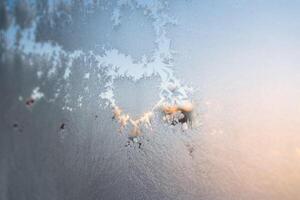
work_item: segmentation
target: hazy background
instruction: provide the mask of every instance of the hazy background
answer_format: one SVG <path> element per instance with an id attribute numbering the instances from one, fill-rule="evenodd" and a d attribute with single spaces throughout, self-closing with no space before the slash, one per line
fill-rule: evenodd
<path id="1" fill-rule="evenodd" d="M 295 200 L 300 198 L 300 68 L 299 64 L 300 50 L 300 22 L 300 1 L 169 1 L 165 12 L 177 19 L 177 25 L 166 26 L 174 56 L 174 73 L 185 83 L 194 88 L 194 93 L 191 97 L 196 105 L 197 120 L 201 125 L 183 133 L 179 127 L 169 127 L 156 120 L 151 129 L 144 131 L 141 149 L 134 145 L 126 147 L 127 135 L 118 133 L 118 124 L 111 119 L 111 111 L 98 96 L 108 78 L 104 69 L 94 68 L 94 59 L 76 59 L 72 65 L 72 74 L 68 80 L 63 79 L 66 57 L 59 58 L 61 63 L 54 75 L 48 76 L 54 63 L 51 59 L 39 55 L 25 54 L 31 44 L 28 39 L 18 41 L 18 33 L 25 35 L 27 29 L 36 21 L 35 41 L 55 43 L 68 52 L 79 50 L 87 52 L 91 50 L 101 55 L 105 49 L 114 48 L 139 60 L 144 55 L 151 57 L 155 47 L 155 36 L 151 19 L 145 16 L 143 9 L 123 7 L 121 26 L 113 27 L 110 14 L 117 5 L 115 1 L 99 1 L 88 13 L 81 1 L 70 1 L 71 7 L 60 5 L 51 12 L 55 15 L 48 15 L 43 1 L 1 1 L 0 96 L 0 199 L 8 200 L 33 199 L 210 199 L 288 199 Z M 158 77 L 151 77 L 136 82 L 122 77 L 116 83 L 116 98 L 126 111 L 137 115 L 149 109 L 158 99 Z M 29 108 L 24 103 L 37 85 L 46 96 Z M 61 109 L 67 105 L 73 108 L 72 112 Z M 83 79 L 84 73 L 90 73 L 90 79 Z M 43 71 L 42 78 L 37 78 L 37 71 Z M 59 2 L 49 1 L 49 7 L 54 6 Z M 60 129 L 61 123 L 65 123 L 65 130 Z"/>

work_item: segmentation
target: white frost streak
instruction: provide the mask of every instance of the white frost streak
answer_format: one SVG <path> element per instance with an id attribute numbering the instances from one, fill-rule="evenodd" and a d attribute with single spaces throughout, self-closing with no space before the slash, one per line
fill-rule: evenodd
<path id="1" fill-rule="evenodd" d="M 39 70 L 38 72 L 37 70 L 37 76 L 39 80 L 43 74 L 43 72 Z"/>
<path id="2" fill-rule="evenodd" d="M 65 72 L 63 77 L 66 81 L 68 79 L 71 73 L 70 67 L 67 67 L 65 70 Z"/>
<path id="3" fill-rule="evenodd" d="M 41 88 L 37 87 L 33 89 L 31 96 L 32 99 L 37 100 L 41 99 L 43 96 L 44 98 L 44 94 L 38 90 L 41 90 L 39 89 Z"/>
<path id="4" fill-rule="evenodd" d="M 113 104 L 110 106 L 114 106 L 116 105 L 115 102 L 113 90 L 108 90 L 106 91 L 101 93 L 99 96 L 100 97 L 103 99 L 107 100 L 111 103 L 109 104 Z"/>
<path id="5" fill-rule="evenodd" d="M 145 64 L 141 63 L 137 63 L 133 62 L 133 60 L 131 56 L 127 56 L 118 52 L 118 50 L 114 49 L 113 50 L 107 51 L 106 52 L 106 56 L 99 59 L 99 62 L 105 65 L 112 65 L 116 70 L 118 75 L 123 75 L 127 76 L 131 78 L 135 81 L 140 79 L 144 76 L 149 76 L 153 74 L 154 72 L 153 66 L 146 66 Z"/>
<path id="6" fill-rule="evenodd" d="M 85 73 L 84 78 L 85 79 L 89 79 L 90 77 L 90 73 Z"/>

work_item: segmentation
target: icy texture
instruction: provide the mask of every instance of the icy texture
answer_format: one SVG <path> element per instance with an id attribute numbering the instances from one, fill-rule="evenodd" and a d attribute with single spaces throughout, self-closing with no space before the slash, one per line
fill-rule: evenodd
<path id="1" fill-rule="evenodd" d="M 168 1 L 132 0 L 110 1 L 21 1 L 0 1 L 0 172 L 0 200 L 37 199 L 49 200 L 142 199 L 186 199 L 190 200 L 257 199 L 299 200 L 300 171 L 299 88 L 299 4 L 294 2 L 286 3 L 270 1 Z M 193 123 L 180 124 L 189 110 L 187 99 L 192 100 L 195 110 Z M 158 106 L 162 111 L 153 115 L 152 109 L 160 101 L 165 104 Z M 181 102 L 174 106 L 174 101 Z"/>

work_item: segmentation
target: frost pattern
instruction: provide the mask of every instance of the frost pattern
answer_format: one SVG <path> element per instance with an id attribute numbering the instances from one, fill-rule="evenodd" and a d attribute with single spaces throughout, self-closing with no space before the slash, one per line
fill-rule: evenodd
<path id="1" fill-rule="evenodd" d="M 151 21 L 156 37 L 155 41 L 156 47 L 151 57 L 144 56 L 139 60 L 135 60 L 129 55 L 124 54 L 117 49 L 103 49 L 104 54 L 98 54 L 94 51 L 84 52 L 81 50 L 77 50 L 70 52 L 65 50 L 57 44 L 54 45 L 48 42 L 36 42 L 34 36 L 37 26 L 37 19 L 33 20 L 32 26 L 23 31 L 23 36 L 19 41 L 23 54 L 29 56 L 29 62 L 34 62 L 30 60 L 35 56 L 42 56 L 50 61 L 52 65 L 48 71 L 46 78 L 50 79 L 60 71 L 61 66 L 65 67 L 62 78 L 66 82 L 65 87 L 70 86 L 70 81 L 68 81 L 71 77 L 73 72 L 72 68 L 74 61 L 91 59 L 95 60 L 93 68 L 104 69 L 107 76 L 104 87 L 104 91 L 99 94 L 99 98 L 106 100 L 106 106 L 110 106 L 113 110 L 114 116 L 121 125 L 121 129 L 129 123 L 134 127 L 133 131 L 137 136 L 140 131 L 138 127 L 141 125 L 149 126 L 155 110 L 166 104 L 170 105 L 185 104 L 189 99 L 189 95 L 193 89 L 182 84 L 180 80 L 175 76 L 172 68 L 173 64 L 173 52 L 170 46 L 171 41 L 167 36 L 166 25 L 176 25 L 176 20 L 164 12 L 168 5 L 162 1 L 156 0 L 152 1 L 138 0 L 119 0 L 111 15 L 111 19 L 115 27 L 119 26 L 122 22 L 122 9 L 126 7 L 132 9 L 141 9 L 144 13 Z M 127 77 L 135 81 L 152 76 L 158 76 L 161 82 L 159 86 L 160 94 L 160 99 L 152 109 L 145 113 L 137 119 L 131 118 L 130 113 L 123 113 L 121 109 L 116 103 L 114 92 L 114 81 L 120 77 Z M 14 39 L 18 31 L 18 26 L 12 24 L 6 33 L 8 40 L 8 47 L 14 49 Z M 64 96 L 66 105 L 62 108 L 71 111 L 75 109 L 67 103 L 71 101 L 68 94 Z M 60 94 L 61 88 L 58 87 L 54 98 L 48 100 L 53 102 Z M 43 73 L 43 69 L 38 69 L 37 74 L 38 79 L 42 79 Z M 78 96 L 78 107 L 82 107 L 82 96 Z M 86 73 L 82 79 L 90 79 L 90 74 Z M 37 92 L 39 88 L 38 86 L 32 91 Z M 66 57 L 65 62 L 62 63 L 62 57 Z M 85 91 L 90 90 L 86 86 Z"/>

